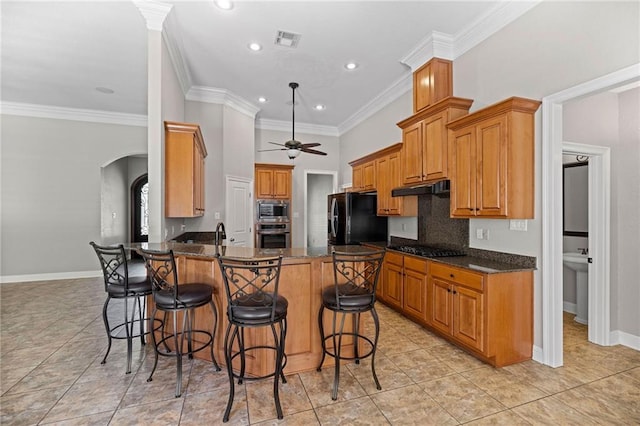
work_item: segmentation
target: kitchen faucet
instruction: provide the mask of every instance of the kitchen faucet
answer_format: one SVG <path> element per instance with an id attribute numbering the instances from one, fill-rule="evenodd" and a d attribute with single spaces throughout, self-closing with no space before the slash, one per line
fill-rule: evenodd
<path id="1" fill-rule="evenodd" d="M 214 243 L 215 245 L 219 245 L 223 242 L 222 241 L 226 239 L 226 234 L 225 227 L 222 221 L 217 223 L 215 230 Z"/>

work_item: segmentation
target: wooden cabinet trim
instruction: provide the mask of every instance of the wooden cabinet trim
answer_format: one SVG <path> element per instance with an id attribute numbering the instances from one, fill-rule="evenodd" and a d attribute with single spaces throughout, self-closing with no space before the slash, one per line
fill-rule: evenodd
<path id="1" fill-rule="evenodd" d="M 442 112 L 447 109 L 462 110 L 466 114 L 474 101 L 471 99 L 453 97 L 448 97 L 413 115 L 397 123 L 397 126 L 403 129 L 435 114 Z"/>
<path id="2" fill-rule="evenodd" d="M 447 128 L 454 131 L 464 127 L 474 125 L 482 121 L 511 111 L 532 114 L 536 112 L 542 102 L 526 98 L 512 97 L 503 101 L 473 112 L 467 115 L 451 121 L 447 124 Z"/>

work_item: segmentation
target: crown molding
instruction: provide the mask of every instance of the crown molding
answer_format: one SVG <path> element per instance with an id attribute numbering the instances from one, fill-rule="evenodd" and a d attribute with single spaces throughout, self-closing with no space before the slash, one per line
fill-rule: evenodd
<path id="1" fill-rule="evenodd" d="M 2 101 L 0 104 L 0 114 L 32 117 L 56 119 L 114 124 L 143 127 L 147 127 L 147 115 L 121 113 L 97 110 L 83 109 L 32 104 Z"/>
<path id="2" fill-rule="evenodd" d="M 187 92 L 185 96 L 186 100 L 225 105 L 253 118 L 255 118 L 256 114 L 261 110 L 258 107 L 229 91 L 225 89 L 221 89 L 201 86 L 192 86 Z"/>
<path id="3" fill-rule="evenodd" d="M 431 34 L 419 42 L 409 53 L 399 60 L 400 62 L 410 67 L 413 72 L 434 57 L 451 60 L 455 59 L 453 55 L 454 51 L 453 36 L 448 34 L 432 30 Z"/>
<path id="4" fill-rule="evenodd" d="M 188 65 L 182 54 L 182 48 L 183 46 L 181 33 L 179 27 L 175 23 L 175 14 L 173 14 L 168 17 L 167 23 L 162 32 L 162 36 L 168 51 L 170 59 L 182 90 L 184 96 L 192 86 L 192 80 Z"/>
<path id="5" fill-rule="evenodd" d="M 512 0 L 501 2 L 481 16 L 464 29 L 455 34 L 453 46 L 454 50 L 454 59 L 462 55 L 488 38 L 539 4 L 542 0 L 519 1 Z"/>
<path id="6" fill-rule="evenodd" d="M 147 28 L 148 30 L 162 31 L 165 19 L 171 10 L 173 5 L 156 1 L 144 0 L 134 0 L 133 2 L 145 19 Z"/>
<path id="7" fill-rule="evenodd" d="M 297 133 L 337 137 L 339 136 L 338 128 L 334 126 L 318 125 L 306 123 L 300 123 L 296 122 L 295 128 Z M 265 119 L 258 119 L 256 122 L 256 129 L 278 131 L 287 132 L 291 132 L 292 129 L 290 121 L 285 121 Z"/>
<path id="8" fill-rule="evenodd" d="M 412 74 L 409 73 L 398 80 L 388 88 L 370 101 L 339 125 L 338 128 L 339 135 L 344 134 L 386 106 L 407 92 L 412 90 L 413 82 Z"/>

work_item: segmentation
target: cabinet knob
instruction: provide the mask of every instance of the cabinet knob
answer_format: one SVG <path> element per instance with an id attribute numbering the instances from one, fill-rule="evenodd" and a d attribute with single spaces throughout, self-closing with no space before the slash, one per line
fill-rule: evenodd
<path id="1" fill-rule="evenodd" d="M 450 278 L 455 278 L 454 274 L 450 274 Z"/>
<path id="2" fill-rule="evenodd" d="M 449 288 L 448 287 L 447 292 L 451 293 L 451 289 Z"/>
<path id="3" fill-rule="evenodd" d="M 454 290 L 453 293 L 454 295 L 457 294 L 457 291 Z"/>

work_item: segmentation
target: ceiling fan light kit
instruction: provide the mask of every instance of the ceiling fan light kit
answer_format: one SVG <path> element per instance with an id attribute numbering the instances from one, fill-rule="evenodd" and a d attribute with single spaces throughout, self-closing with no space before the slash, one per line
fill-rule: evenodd
<path id="1" fill-rule="evenodd" d="M 287 151 L 287 156 L 292 160 L 299 156 L 300 152 L 303 152 L 318 155 L 328 155 L 324 152 L 313 149 L 311 148 L 322 145 L 319 143 L 302 143 L 295 139 L 295 89 L 299 87 L 298 83 L 290 82 L 289 86 L 292 90 L 292 138 L 283 144 L 272 142 L 267 142 L 276 145 L 281 146 L 284 148 L 274 149 L 260 150 L 260 152 L 273 151 L 280 150 Z"/>

